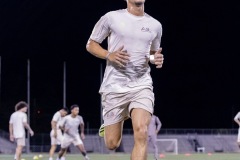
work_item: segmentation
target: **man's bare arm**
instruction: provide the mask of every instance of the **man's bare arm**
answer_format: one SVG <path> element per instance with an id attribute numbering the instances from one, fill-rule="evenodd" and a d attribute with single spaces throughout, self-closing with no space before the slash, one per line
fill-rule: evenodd
<path id="1" fill-rule="evenodd" d="M 27 122 L 25 122 L 23 123 L 25 128 L 29 131 L 30 135 L 33 136 L 34 134 L 33 130 L 31 128 Z"/>
<path id="2" fill-rule="evenodd" d="M 87 51 L 93 55 L 97 57 L 102 59 L 106 59 L 106 57 L 108 53 L 108 51 L 103 48 L 102 48 L 100 44 L 90 39 L 89 39 L 86 46 Z"/>
<path id="3" fill-rule="evenodd" d="M 13 130 L 13 126 L 10 122 L 9 126 L 9 130 L 10 138 L 9 136 L 10 140 L 10 141 L 14 141 Z"/>

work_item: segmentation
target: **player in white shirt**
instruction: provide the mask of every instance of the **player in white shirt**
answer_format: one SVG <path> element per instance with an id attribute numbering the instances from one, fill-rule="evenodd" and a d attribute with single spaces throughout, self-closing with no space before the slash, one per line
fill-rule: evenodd
<path id="1" fill-rule="evenodd" d="M 32 137 L 34 134 L 33 130 L 31 128 L 27 122 L 27 117 L 26 113 L 28 108 L 28 104 L 26 102 L 20 101 L 15 106 L 15 112 L 12 114 L 11 115 L 9 123 L 9 129 L 10 137 L 10 141 L 14 142 L 14 140 L 17 144 L 15 155 L 15 159 L 17 160 L 21 160 L 22 148 L 26 145 L 25 140 L 25 127 L 29 132 Z"/>
<path id="2" fill-rule="evenodd" d="M 63 135 L 61 129 L 59 127 L 60 123 L 64 116 L 65 118 L 66 114 L 67 116 L 68 110 L 67 108 L 62 108 L 62 109 L 56 112 L 53 117 L 51 123 L 52 129 L 50 133 L 51 143 L 51 147 L 49 153 L 49 160 L 50 160 L 54 159 L 52 158 L 55 152 L 57 145 L 60 145 L 63 138 Z M 64 155 L 61 159 L 61 160 L 65 160 L 65 159 Z"/>
<path id="3" fill-rule="evenodd" d="M 240 149 L 240 112 L 238 112 L 234 118 L 234 121 L 238 124 L 239 128 L 238 131 L 238 135 L 237 142 Z"/>
<path id="4" fill-rule="evenodd" d="M 131 117 L 134 133 L 134 139 L 135 141 L 131 156 L 132 160 L 147 160 L 147 130 L 154 108 L 154 96 L 151 76 L 150 71 L 149 61 L 157 66 L 155 68 L 161 68 L 163 64 L 163 56 L 161 53 L 160 43 L 162 34 L 162 27 L 159 21 L 144 12 L 144 6 L 145 0 L 127 0 L 127 8 L 109 12 L 102 16 L 96 24 L 88 41 L 86 47 L 87 51 L 99 58 L 106 59 L 107 63 L 102 84 L 99 91 L 102 97 L 103 116 L 104 124 L 104 137 L 107 148 L 113 150 L 117 148 L 121 142 L 123 125 L 124 121 L 130 117 Z M 101 44 L 108 36 L 108 49 L 104 49 Z"/>
<path id="5" fill-rule="evenodd" d="M 84 130 L 84 122 L 82 116 L 78 115 L 79 113 L 79 106 L 75 104 L 71 106 L 71 114 L 64 117 L 62 121 L 61 122 L 60 126 L 64 131 L 63 139 L 61 143 L 61 149 L 59 152 L 57 160 L 60 160 L 62 156 L 66 151 L 68 147 L 72 144 L 78 148 L 82 154 L 84 156 L 85 160 L 89 160 L 89 158 L 85 149 L 82 139 L 85 139 Z M 79 125 L 80 126 L 80 130 L 81 132 L 79 136 Z"/>

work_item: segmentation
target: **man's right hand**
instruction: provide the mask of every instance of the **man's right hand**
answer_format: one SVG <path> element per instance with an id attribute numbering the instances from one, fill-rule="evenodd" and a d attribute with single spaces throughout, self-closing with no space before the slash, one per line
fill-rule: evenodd
<path id="1" fill-rule="evenodd" d="M 31 129 L 30 132 L 29 132 L 32 137 L 34 134 L 34 133 Z"/>
<path id="2" fill-rule="evenodd" d="M 130 55 L 129 57 L 129 54 L 125 51 L 123 50 L 124 46 L 121 47 L 117 50 L 113 52 L 108 56 L 108 60 L 111 62 L 115 63 L 116 64 L 120 67 L 126 67 L 124 66 L 128 63 Z"/>

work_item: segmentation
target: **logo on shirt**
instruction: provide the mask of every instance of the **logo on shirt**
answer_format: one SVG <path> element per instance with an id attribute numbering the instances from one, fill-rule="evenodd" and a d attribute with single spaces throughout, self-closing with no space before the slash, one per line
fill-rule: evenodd
<path id="1" fill-rule="evenodd" d="M 142 27 L 141 31 L 143 32 L 147 32 L 151 33 L 151 30 L 147 27 Z"/>
<path id="2" fill-rule="evenodd" d="M 109 118 L 107 119 L 114 117 L 114 112 L 109 112 L 108 114 L 107 112 L 106 118 Z"/>

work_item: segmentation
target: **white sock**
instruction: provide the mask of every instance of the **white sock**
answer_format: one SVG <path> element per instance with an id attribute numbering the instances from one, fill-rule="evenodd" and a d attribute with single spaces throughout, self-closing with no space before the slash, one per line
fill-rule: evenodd
<path id="1" fill-rule="evenodd" d="M 50 156 L 49 160 L 53 160 L 52 156 L 51 158 Z"/>
<path id="2" fill-rule="evenodd" d="M 65 160 L 65 157 L 61 157 L 61 160 Z"/>
<path id="3" fill-rule="evenodd" d="M 16 160 L 17 159 L 16 155 L 15 153 L 14 158 Z"/>

